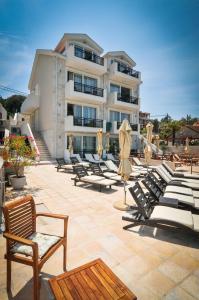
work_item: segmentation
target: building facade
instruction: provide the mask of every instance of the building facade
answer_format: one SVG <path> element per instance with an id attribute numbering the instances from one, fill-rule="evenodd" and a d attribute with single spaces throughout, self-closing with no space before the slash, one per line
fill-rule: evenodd
<path id="1" fill-rule="evenodd" d="M 139 119 L 140 129 L 141 129 L 145 128 L 147 124 L 150 120 L 150 113 L 146 112 L 144 112 L 140 111 L 139 114 Z"/>
<path id="2" fill-rule="evenodd" d="M 132 149 L 137 147 L 140 128 L 139 121 L 139 110 L 140 106 L 139 87 L 141 83 L 141 79 L 140 72 L 134 71 L 135 63 L 124 51 L 117 51 L 109 52 L 102 56 L 103 49 L 86 34 L 65 34 L 54 50 L 37 50 L 34 61 L 29 83 L 29 87 L 30 93 L 22 105 L 21 112 L 29 117 L 31 127 L 33 131 L 40 132 L 47 146 L 52 157 L 62 157 L 67 154 L 69 136 L 73 134 L 73 145 L 75 153 L 96 152 L 96 134 L 99 128 L 102 128 L 104 133 L 110 132 L 110 145 L 117 148 L 118 142 L 118 130 L 123 119 L 128 119 L 132 128 Z"/>

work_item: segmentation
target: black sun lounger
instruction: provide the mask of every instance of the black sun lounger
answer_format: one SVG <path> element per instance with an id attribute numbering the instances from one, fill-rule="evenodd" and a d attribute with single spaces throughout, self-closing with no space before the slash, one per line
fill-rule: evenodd
<path id="1" fill-rule="evenodd" d="M 111 188 L 112 185 L 116 184 L 116 181 L 111 179 L 107 179 L 102 176 L 93 175 L 89 175 L 85 168 L 83 166 L 79 165 L 74 165 L 73 168 L 74 172 L 76 175 L 76 177 L 71 179 L 74 180 L 75 187 L 77 183 L 77 182 L 81 182 L 90 184 L 99 186 L 99 191 L 101 192 L 102 187 L 107 187 L 107 186 Z"/>
<path id="2" fill-rule="evenodd" d="M 126 230 L 133 227 L 141 225 L 145 225 L 147 226 L 170 230 L 179 230 L 190 233 L 190 232 L 195 233 L 199 236 L 199 215 L 193 214 L 189 211 L 176 208 L 158 205 L 154 206 L 149 202 L 142 190 L 140 185 L 137 181 L 134 186 L 129 188 L 131 194 L 137 205 L 137 210 L 127 212 L 122 218 L 122 220 L 130 222 L 131 223 L 122 228 Z"/>

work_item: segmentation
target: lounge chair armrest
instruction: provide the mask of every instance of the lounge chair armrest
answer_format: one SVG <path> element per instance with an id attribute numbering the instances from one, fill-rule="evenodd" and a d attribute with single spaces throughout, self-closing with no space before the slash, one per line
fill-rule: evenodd
<path id="1" fill-rule="evenodd" d="M 6 238 L 13 241 L 29 246 L 33 247 L 34 248 L 37 243 L 36 243 L 31 240 L 24 238 L 18 236 L 10 233 L 5 232 L 5 233 L 2 235 Z"/>
<path id="2" fill-rule="evenodd" d="M 38 213 L 37 212 L 36 217 L 40 216 L 54 218 L 66 220 L 68 220 L 68 216 L 59 214 L 45 213 Z"/>

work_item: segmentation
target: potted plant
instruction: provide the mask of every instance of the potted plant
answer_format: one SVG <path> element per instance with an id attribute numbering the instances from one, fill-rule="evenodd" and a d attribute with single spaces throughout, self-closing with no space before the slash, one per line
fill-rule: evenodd
<path id="1" fill-rule="evenodd" d="M 32 150 L 28 142 L 28 138 L 24 136 L 19 136 L 11 135 L 13 136 L 6 137 L 4 140 L 3 156 L 4 162 L 5 167 L 9 167 L 15 175 L 10 177 L 11 184 L 14 189 L 22 189 L 26 183 L 26 178 L 24 174 L 24 167 L 32 165 L 34 163 L 35 155 L 36 154 L 35 150 Z"/>

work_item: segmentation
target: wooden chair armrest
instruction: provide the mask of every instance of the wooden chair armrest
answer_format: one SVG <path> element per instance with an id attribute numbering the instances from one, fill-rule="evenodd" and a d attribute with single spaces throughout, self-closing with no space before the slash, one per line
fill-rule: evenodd
<path id="1" fill-rule="evenodd" d="M 37 212 L 36 217 L 40 216 L 54 218 L 66 220 L 68 220 L 68 216 L 59 214 L 47 213 L 45 213 L 41 212 L 43 213 L 38 213 Z"/>
<path id="2" fill-rule="evenodd" d="M 5 232 L 5 233 L 2 235 L 6 238 L 19 243 L 29 246 L 34 247 L 36 245 L 38 244 L 36 243 L 31 240 L 24 238 L 18 236 L 10 233 Z"/>
<path id="3" fill-rule="evenodd" d="M 64 230 L 63 237 L 66 238 L 67 236 L 67 231 L 68 219 L 69 217 L 65 215 L 58 214 L 46 213 L 38 213 L 37 212 L 36 217 L 40 216 L 53 218 L 60 219 L 64 220 Z"/>

